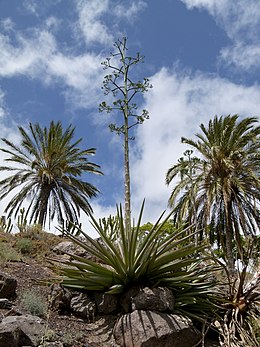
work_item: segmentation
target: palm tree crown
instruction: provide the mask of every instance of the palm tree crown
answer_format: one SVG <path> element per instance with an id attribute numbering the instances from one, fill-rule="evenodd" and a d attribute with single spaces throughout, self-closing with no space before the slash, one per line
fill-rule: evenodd
<path id="1" fill-rule="evenodd" d="M 80 150 L 77 146 L 82 139 L 72 142 L 75 128 L 70 125 L 64 132 L 60 121 L 55 124 L 52 120 L 49 127 L 42 128 L 39 124 L 29 124 L 30 133 L 20 126 L 19 129 L 22 139 L 20 147 L 6 139 L 2 139 L 7 146 L 0 150 L 10 156 L 4 161 L 14 163 L 17 167 L 7 166 L 1 166 L 0 171 L 7 171 L 13 174 L 0 181 L 0 199 L 4 198 L 19 187 L 19 190 L 10 201 L 6 207 L 5 211 L 9 216 L 13 215 L 17 215 L 25 200 L 30 200 L 29 206 L 27 212 L 27 216 L 30 212 L 30 222 L 38 223 L 44 227 L 48 216 L 50 221 L 56 216 L 61 224 L 65 218 L 73 222 L 78 222 L 81 208 L 87 214 L 93 211 L 87 199 L 97 196 L 98 190 L 93 185 L 78 178 L 83 173 L 88 172 L 100 174 L 99 166 L 88 161 L 87 156 L 96 154 L 94 148 L 84 150 Z"/>
<path id="2" fill-rule="evenodd" d="M 234 268 L 234 259 L 232 251 L 232 241 L 236 240 L 239 249 L 241 232 L 247 235 L 256 233 L 259 227 L 260 177 L 260 157 L 259 153 L 260 143 L 260 129 L 257 118 L 249 117 L 239 121 L 237 115 L 216 117 L 208 123 L 208 128 L 201 124 L 202 133 L 196 134 L 197 141 L 182 137 L 182 142 L 187 144 L 199 153 L 197 157 L 182 158 L 168 170 L 165 183 L 170 184 L 177 175 L 181 178 L 172 191 L 169 201 L 169 205 L 174 208 L 174 217 L 176 221 L 186 219 L 196 224 L 204 233 L 209 225 L 211 241 L 217 240 L 224 248 L 230 269 Z"/>

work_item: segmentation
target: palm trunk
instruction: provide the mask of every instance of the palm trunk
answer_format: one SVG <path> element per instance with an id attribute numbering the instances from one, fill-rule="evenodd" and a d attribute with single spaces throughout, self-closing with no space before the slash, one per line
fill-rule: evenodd
<path id="1" fill-rule="evenodd" d="M 44 225 L 46 220 L 47 210 L 48 206 L 48 202 L 50 194 L 51 189 L 48 185 L 48 187 L 42 187 L 40 198 L 41 202 L 40 203 L 40 211 L 36 222 L 43 228 Z"/>
<path id="2" fill-rule="evenodd" d="M 227 196 L 225 192 L 223 194 L 224 199 L 225 213 L 226 222 L 225 239 L 226 256 L 228 269 L 231 275 L 235 275 L 235 262 L 233 252 L 233 247 L 232 243 L 233 241 L 233 237 L 232 222 L 230 214 L 230 208 Z"/>

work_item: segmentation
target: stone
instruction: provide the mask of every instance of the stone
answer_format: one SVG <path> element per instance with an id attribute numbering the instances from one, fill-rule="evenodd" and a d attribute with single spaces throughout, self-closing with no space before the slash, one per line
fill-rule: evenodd
<path id="1" fill-rule="evenodd" d="M 60 313 L 61 314 L 65 314 L 69 312 L 70 308 L 70 303 L 72 296 L 72 295 L 71 291 L 64 287 L 59 284 L 52 284 L 51 289 L 49 297 L 49 305 L 51 309 Z"/>
<path id="2" fill-rule="evenodd" d="M 137 310 L 147 310 L 163 312 L 172 312 L 174 308 L 174 297 L 172 291 L 168 288 L 164 287 L 152 288 L 144 287 L 146 288 L 141 289 L 137 295 L 132 298 L 132 311 Z"/>
<path id="3" fill-rule="evenodd" d="M 0 298 L 7 298 L 14 297 L 16 294 L 17 281 L 9 275 L 5 273 L 1 272 L 0 273 Z"/>
<path id="4" fill-rule="evenodd" d="M 132 301 L 135 296 L 139 293 L 141 289 L 137 286 L 134 286 L 120 296 L 120 300 L 119 300 L 121 308 L 122 308 L 123 312 L 127 313 L 132 312 Z"/>
<path id="5" fill-rule="evenodd" d="M 44 333 L 45 329 L 45 324 L 43 320 L 37 317 L 30 315 L 24 315 L 20 316 L 9 316 L 4 318 L 0 324 L 0 347 L 5 347 L 10 346 L 14 347 L 27 346 L 38 346 Z"/>
<path id="6" fill-rule="evenodd" d="M 68 253 L 77 255 L 83 257 L 88 255 L 88 252 L 83 248 L 79 246 L 75 243 L 71 241 L 63 241 L 61 242 L 53 248 L 53 251 L 58 254 Z"/>
<path id="7" fill-rule="evenodd" d="M 85 249 L 74 242 L 70 241 L 62 241 L 52 249 L 55 253 L 63 255 L 64 259 L 68 259 L 66 258 L 69 257 L 70 260 L 72 258 L 63 253 L 68 253 L 74 255 L 85 258 L 85 259 L 90 260 L 97 263 L 102 263 L 102 261 L 96 257 L 94 256 Z M 78 237 L 78 239 L 84 243 L 85 243 L 92 247 L 89 241 L 84 238 Z M 96 239 L 97 242 L 102 245 L 102 241 L 100 239 Z"/>
<path id="8" fill-rule="evenodd" d="M 12 303 L 7 299 L 5 298 L 1 298 L 0 301 L 0 309 L 10 309 L 12 307 Z"/>
<path id="9" fill-rule="evenodd" d="M 96 313 L 96 307 L 95 303 L 91 300 L 87 294 L 81 293 L 79 295 L 75 295 L 71 300 L 70 307 L 74 314 L 83 318 L 85 318 L 89 320 L 91 319 L 93 320 Z"/>
<path id="10" fill-rule="evenodd" d="M 94 293 L 94 298 L 97 308 L 98 313 L 103 314 L 110 314 L 116 312 L 118 308 L 118 299 L 117 295 L 113 295 L 105 293 L 97 292 Z"/>
<path id="11" fill-rule="evenodd" d="M 53 342 L 46 342 L 45 340 L 44 344 L 39 345 L 39 347 L 62 347 L 64 346 L 63 343 L 57 341 Z"/>
<path id="12" fill-rule="evenodd" d="M 117 344 L 122 347 L 193 347 L 201 338 L 201 334 L 193 325 L 190 319 L 179 315 L 157 312 L 140 310 L 136 310 L 130 313 L 124 315 L 116 322 L 114 330 L 114 337 Z"/>

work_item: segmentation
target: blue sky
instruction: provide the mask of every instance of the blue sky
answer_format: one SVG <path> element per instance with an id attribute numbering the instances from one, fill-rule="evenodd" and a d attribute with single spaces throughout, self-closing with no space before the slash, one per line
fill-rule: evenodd
<path id="1" fill-rule="evenodd" d="M 171 188 L 164 185 L 166 170 L 187 150 L 180 142 L 181 136 L 192 137 L 202 122 L 206 123 L 215 115 L 238 114 L 242 116 L 260 116 L 260 0 L 131 0 L 0 0 L 0 138 L 5 137 L 18 142 L 17 125 L 27 126 L 29 122 L 38 122 L 44 126 L 49 124 L 50 120 L 61 120 L 65 127 L 72 123 L 76 128 L 76 138 L 83 137 L 82 147 L 97 147 L 97 155 L 90 159 L 100 165 L 105 175 L 101 177 L 85 177 L 99 188 L 102 193 L 92 203 L 96 217 L 102 217 L 114 212 L 116 204 L 123 201 L 122 145 L 120 139 L 107 130 L 108 116 L 97 111 L 99 103 L 106 99 L 101 90 L 104 73 L 101 63 L 111 52 L 114 41 L 126 34 L 130 51 L 134 54 L 138 51 L 145 55 L 145 63 L 139 71 L 140 77 L 149 77 L 154 87 L 140 101 L 140 106 L 149 110 L 150 119 L 137 129 L 131 151 L 132 193 L 133 215 L 137 215 L 142 199 L 146 197 L 145 221 L 154 221 L 166 207 Z M 81 220 L 88 232 L 92 234 L 85 217 Z M 4 211 L 5 201 L 0 203 L 0 215 Z M 0 160 L 2 164 L 4 158 L 2 153 Z"/>

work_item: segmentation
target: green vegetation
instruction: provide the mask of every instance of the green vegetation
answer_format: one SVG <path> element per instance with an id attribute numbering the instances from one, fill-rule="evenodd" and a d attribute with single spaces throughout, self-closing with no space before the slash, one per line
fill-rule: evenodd
<path id="1" fill-rule="evenodd" d="M 78 218 L 81 209 L 87 214 L 93 211 L 87 199 L 97 195 L 98 191 L 93 185 L 78 178 L 82 173 L 92 173 L 101 174 L 98 165 L 88 161 L 87 156 L 95 154 L 95 148 L 81 150 L 77 147 L 81 140 L 72 143 L 75 129 L 70 126 L 64 131 L 60 122 L 55 123 L 51 122 L 49 128 L 46 127 L 42 128 L 39 124 L 29 124 L 29 133 L 20 125 L 19 130 L 22 137 L 22 141 L 20 147 L 11 142 L 6 139 L 2 139 L 6 146 L 0 150 L 10 157 L 4 160 L 17 166 L 1 166 L 0 171 L 10 172 L 13 173 L 6 178 L 0 181 L 0 200 L 9 195 L 15 189 L 20 187 L 20 191 L 13 197 L 7 205 L 5 210 L 10 218 L 13 214 L 16 217 L 24 201 L 30 196 L 30 205 L 24 217 L 26 220 L 30 211 L 29 223 L 37 223 L 44 227 L 48 216 L 51 221 L 56 216 L 60 223 L 67 219 L 73 222 L 78 222 Z"/>
<path id="2" fill-rule="evenodd" d="M 226 291 L 222 291 L 222 296 L 220 300 L 220 305 L 222 308 L 219 312 L 221 319 L 218 319 L 219 328 L 218 330 L 220 334 L 222 343 L 226 346 L 233 346 L 237 347 L 248 346 L 256 347 L 259 345 L 257 339 L 259 338 L 260 326 L 259 316 L 260 310 L 259 308 L 260 304 L 260 280 L 259 273 L 257 273 L 258 260 L 253 260 L 255 255 L 252 241 L 247 248 L 249 262 L 243 264 L 242 270 L 237 270 L 236 280 L 233 280 L 227 267 L 221 264 L 225 271 L 228 285 Z"/>
<path id="3" fill-rule="evenodd" d="M 109 113 L 115 111 L 121 115 L 122 121 L 118 124 L 114 123 L 109 125 L 110 130 L 124 136 L 124 160 L 125 192 L 125 219 L 126 227 L 130 229 L 131 219 L 131 204 L 130 181 L 129 143 L 129 139 L 133 141 L 134 137 L 129 137 L 130 131 L 135 126 L 143 123 L 145 119 L 149 118 L 148 110 L 143 110 L 139 114 L 137 104 L 133 100 L 138 94 L 146 92 L 152 87 L 147 78 L 140 80 L 134 81 L 132 69 L 138 64 L 144 62 L 144 57 L 138 53 L 134 56 L 129 56 L 127 53 L 128 49 L 126 36 L 121 40 L 117 40 L 114 45 L 116 51 L 102 63 L 104 69 L 109 70 L 109 74 L 105 76 L 102 89 L 104 90 L 105 95 L 112 94 L 114 101 L 111 105 L 107 105 L 106 102 L 102 102 L 99 107 L 100 111 L 105 111 Z"/>
<path id="4" fill-rule="evenodd" d="M 80 289 L 105 291 L 110 294 L 120 294 L 135 286 L 143 287 L 147 286 L 151 287 L 164 286 L 171 288 L 175 294 L 175 305 L 178 312 L 184 312 L 188 315 L 192 315 L 205 318 L 205 312 L 211 312 L 216 309 L 213 298 L 214 294 L 212 288 L 214 284 L 211 277 L 214 266 L 200 267 L 203 257 L 197 259 L 192 256 L 195 252 L 204 250 L 204 245 L 197 246 L 186 242 L 190 237 L 187 233 L 187 229 L 177 231 L 165 238 L 160 238 L 161 230 L 170 217 L 170 215 L 161 223 L 162 215 L 147 235 L 140 234 L 140 226 L 144 205 L 143 203 L 137 225 L 129 230 L 125 227 L 122 209 L 118 210 L 116 227 L 118 235 L 116 242 L 111 241 L 106 229 L 91 216 L 92 223 L 100 236 L 101 242 L 94 240 L 81 230 L 81 234 L 86 238 L 87 242 L 82 241 L 68 233 L 68 237 L 98 259 L 99 263 L 71 254 L 73 261 L 57 261 L 66 265 L 58 268 L 58 272 L 64 276 L 62 284 L 67 287 Z"/>
<path id="5" fill-rule="evenodd" d="M 30 239 L 22 238 L 18 240 L 16 244 L 16 248 L 23 254 L 27 254 L 31 253 L 32 249 L 32 241 Z"/>
<path id="6" fill-rule="evenodd" d="M 9 261 L 19 261 L 21 260 L 21 256 L 8 242 L 4 242 L 0 241 L 0 263 L 3 263 Z"/>
<path id="7" fill-rule="evenodd" d="M 199 157 L 182 158 L 168 170 L 166 180 L 167 184 L 171 183 L 176 176 L 180 176 L 180 180 L 174 187 L 168 202 L 174 211 L 173 217 L 176 222 L 195 222 L 197 228 L 207 237 L 209 233 L 210 242 L 217 242 L 222 247 L 230 271 L 235 272 L 235 257 L 233 251 L 235 240 L 238 252 L 242 259 L 243 253 L 241 246 L 241 233 L 245 235 L 255 235 L 259 227 L 259 216 L 260 188 L 259 169 L 260 129 L 257 118 L 245 118 L 238 121 L 238 115 L 233 116 L 216 117 L 208 123 L 208 127 L 201 124 L 201 133 L 196 134 L 197 141 L 182 138 L 182 142 L 190 146 L 197 151 Z"/>
<path id="8" fill-rule="evenodd" d="M 24 309 L 28 310 L 32 315 L 35 315 L 40 317 L 44 317 L 47 313 L 47 304 L 46 299 L 32 290 L 27 290 L 22 294 L 22 298 L 21 302 Z"/>
<path id="9" fill-rule="evenodd" d="M 222 346 L 237 347 L 257 347 L 259 338 L 260 290 L 259 265 L 259 227 L 260 185 L 259 172 L 260 127 L 257 118 L 250 117 L 241 119 L 237 116 L 216 116 L 206 125 L 202 124 L 195 140 L 182 138 L 182 142 L 190 146 L 182 158 L 167 171 L 166 182 L 170 186 L 178 176 L 179 180 L 174 186 L 168 202 L 173 211 L 164 219 L 162 214 L 155 224 L 148 223 L 141 225 L 144 206 L 143 202 L 137 224 L 133 225 L 131 218 L 129 143 L 135 136 L 130 136 L 133 128 L 149 118 L 147 110 L 138 111 L 136 100 L 151 87 L 148 79 L 136 80 L 134 67 L 144 60 L 138 52 L 135 57 L 128 55 L 127 40 L 123 38 L 115 43 L 115 52 L 101 64 L 109 73 L 104 77 L 103 88 L 105 95 L 112 94 L 112 104 L 100 103 L 100 111 L 113 112 L 120 117 L 108 128 L 124 138 L 124 161 L 125 201 L 124 210 L 118 206 L 117 215 L 95 220 L 89 199 L 97 195 L 97 188 L 79 178 L 84 173 L 102 174 L 98 165 L 88 161 L 87 157 L 96 153 L 94 148 L 83 150 L 77 148 L 82 139 L 73 142 L 75 128 L 70 126 L 64 131 L 60 122 L 51 122 L 49 128 L 30 123 L 28 133 L 23 127 L 19 127 L 22 140 L 20 147 L 4 138 L 5 147 L 0 150 L 8 156 L 5 161 L 16 166 L 1 166 L 0 170 L 11 174 L 0 182 L 0 200 L 6 197 L 16 189 L 21 188 L 8 203 L 5 210 L 7 217 L 0 218 L 0 263 L 19 260 L 27 256 L 44 258 L 59 241 L 58 237 L 42 231 L 47 219 L 52 222 L 56 216 L 62 236 L 66 236 L 93 256 L 94 261 L 70 253 L 70 260 L 55 258 L 53 268 L 60 276 L 47 281 L 60 281 L 63 286 L 84 291 L 101 291 L 120 296 L 132 288 L 155 287 L 163 286 L 171 289 L 175 299 L 175 313 L 186 315 L 216 329 Z M 47 311 L 46 300 L 33 291 L 23 292 L 22 304 L 30 313 L 45 317 Z M 91 222 L 100 237 L 98 241 L 85 234 L 79 221 L 81 210 L 90 216 Z M 10 217 L 17 217 L 18 234 L 11 238 L 12 223 Z M 64 343 L 71 346 L 74 342 L 70 335 L 64 337 Z M 25 210 L 22 203 L 30 197 L 29 209 Z"/>

